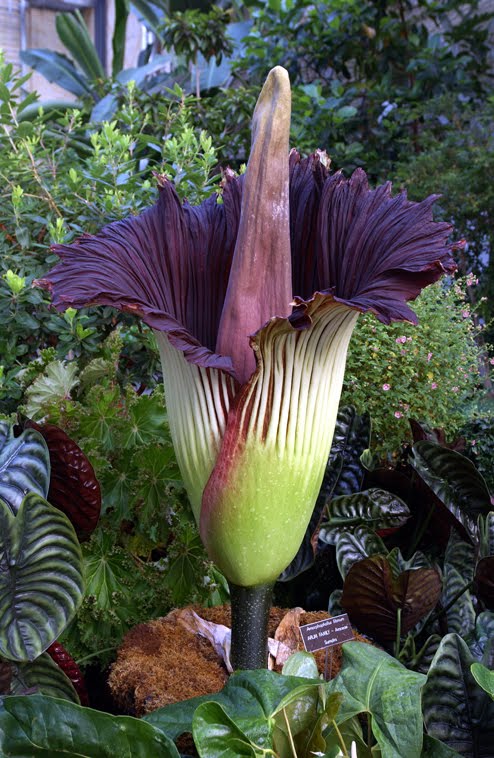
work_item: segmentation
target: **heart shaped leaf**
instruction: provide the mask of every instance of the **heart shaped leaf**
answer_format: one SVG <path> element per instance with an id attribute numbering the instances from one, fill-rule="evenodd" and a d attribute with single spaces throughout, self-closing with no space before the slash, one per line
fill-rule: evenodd
<path id="1" fill-rule="evenodd" d="M 471 665 L 471 672 L 474 678 L 481 688 L 488 693 L 494 701 L 494 671 L 490 670 L 485 666 L 477 662 L 476 662 Z"/>
<path id="2" fill-rule="evenodd" d="M 423 706 L 424 720 L 429 734 L 445 743 L 463 756 L 470 758 L 490 758 L 494 741 L 494 703 L 486 692 L 479 687 L 471 673 L 470 668 L 474 660 L 465 642 L 456 634 L 448 634 L 443 639 L 431 664 L 423 694 Z"/>
<path id="3" fill-rule="evenodd" d="M 319 534 L 319 539 L 328 544 L 335 544 L 339 532 L 351 530 L 360 525 L 365 525 L 373 530 L 399 527 L 405 523 L 411 514 L 405 502 L 396 496 L 384 490 L 374 488 L 353 495 L 337 497 L 331 500 L 328 509 L 329 520 L 322 525 Z"/>
<path id="4" fill-rule="evenodd" d="M 26 426 L 35 429 L 43 436 L 49 451 L 51 466 L 50 486 L 47 499 L 53 505 L 65 513 L 73 524 L 79 539 L 87 538 L 94 531 L 100 515 L 101 507 L 101 491 L 93 467 L 79 446 L 61 429 L 55 425 L 45 424 L 37 424 L 32 421 L 27 421 Z"/>
<path id="5" fill-rule="evenodd" d="M 351 718 L 361 712 L 369 715 L 371 728 L 381 750 L 382 758 L 415 758 L 421 755 L 423 728 L 420 703 L 421 691 L 426 677 L 407 669 L 395 659 L 383 651 L 369 645 L 355 641 L 343 645 L 343 664 L 338 676 L 329 683 L 329 691 L 342 693 L 343 697 L 340 711 L 337 718 L 338 722 Z"/>
<path id="6" fill-rule="evenodd" d="M 413 447 L 414 457 L 410 460 L 415 469 L 428 486 L 464 527 L 469 535 L 475 539 L 477 534 L 477 526 L 476 522 L 479 515 L 487 515 L 491 509 L 491 498 L 485 481 L 473 463 L 463 455 L 432 442 L 426 441 L 419 441 Z"/>
<path id="7" fill-rule="evenodd" d="M 0 654 L 8 659 L 19 661 L 33 660 L 55 641 L 74 615 L 82 599 L 83 584 L 81 550 L 73 528 L 66 516 L 34 492 L 24 498 L 16 516 L 12 514 L 7 505 L 0 501 L 0 617 L 2 621 L 0 629 Z"/>
<path id="8" fill-rule="evenodd" d="M 38 758 L 51 758 L 63 755 L 76 755 L 80 758 L 109 758 L 113 756 L 139 758 L 159 757 L 164 758 L 181 758 L 178 750 L 168 737 L 145 721 L 125 716 L 116 716 L 87 708 L 59 699 L 38 695 L 5 698 L 0 714 L 0 755 L 31 756 Z"/>
<path id="9" fill-rule="evenodd" d="M 352 531 L 343 532 L 338 536 L 336 544 L 336 556 L 338 568 L 344 579 L 352 566 L 359 561 L 376 554 L 386 555 L 387 549 L 381 539 L 368 526 L 358 526 Z"/>
<path id="10" fill-rule="evenodd" d="M 15 438 L 12 426 L 4 421 L 0 421 L 0 498 L 8 504 L 13 513 L 17 512 L 27 492 L 34 492 L 45 498 L 48 492 L 50 476 L 50 461 L 48 449 L 43 439 L 36 431 L 28 429 Z"/>
<path id="11" fill-rule="evenodd" d="M 401 630 L 404 635 L 413 628 L 417 622 L 433 609 L 437 603 L 441 592 L 441 578 L 435 569 L 419 569 L 403 571 L 397 578 L 393 577 L 390 565 L 385 556 L 373 556 L 353 565 L 346 578 L 343 589 L 342 604 L 356 626 L 380 640 L 395 640 L 397 631 L 398 610 L 401 610 Z"/>

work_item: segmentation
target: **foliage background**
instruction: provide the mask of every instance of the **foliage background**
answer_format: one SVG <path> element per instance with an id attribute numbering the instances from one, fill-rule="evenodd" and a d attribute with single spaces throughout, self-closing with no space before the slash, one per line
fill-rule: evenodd
<path id="1" fill-rule="evenodd" d="M 196 203 L 219 189 L 222 165 L 240 169 L 249 152 L 249 121 L 256 96 L 269 68 L 278 63 L 289 69 L 293 90 L 292 142 L 304 153 L 326 147 L 336 168 L 349 172 L 362 165 L 374 182 L 392 179 L 416 200 L 438 191 L 437 216 L 452 222 L 467 242 L 457 260 L 463 279 L 429 288 L 416 303 L 419 327 L 401 324 L 386 329 L 370 316 L 361 319 L 352 341 L 342 402 L 371 412 L 375 447 L 381 457 L 393 458 L 410 435 L 407 418 L 417 418 L 452 435 L 464 427 L 472 455 L 490 477 L 492 440 L 489 349 L 492 296 L 493 139 L 492 48 L 487 39 L 493 16 L 480 13 L 478 2 L 428 1 L 271 0 L 250 5 L 232 5 L 213 19 L 212 44 L 201 49 L 197 32 L 208 20 L 197 15 L 161 17 L 155 25 L 157 45 L 176 44 L 175 70 L 160 79 L 150 57 L 130 75 L 122 76 L 117 66 L 110 78 L 92 80 L 86 70 L 87 92 L 74 104 L 54 110 L 23 90 L 26 78 L 4 63 L 0 64 L 0 311 L 0 411 L 9 416 L 17 411 L 60 424 L 79 442 L 95 466 L 103 487 L 104 509 L 100 529 L 84 548 L 88 587 L 82 611 L 67 636 L 79 660 L 103 651 L 106 660 L 128 627 L 147 617 L 164 613 L 173 604 L 195 600 L 211 604 L 225 597 L 224 585 L 202 551 L 180 482 L 166 425 L 157 354 L 149 330 L 108 308 L 55 313 L 45 292 L 30 286 L 55 262 L 49 244 L 74 240 L 82 231 L 94 232 L 106 223 L 140 211 L 156 198 L 155 172 L 167 174 L 181 197 Z M 243 27 L 243 43 L 226 41 L 224 24 L 230 20 Z M 69 52 L 75 67 L 82 54 L 75 43 Z"/>

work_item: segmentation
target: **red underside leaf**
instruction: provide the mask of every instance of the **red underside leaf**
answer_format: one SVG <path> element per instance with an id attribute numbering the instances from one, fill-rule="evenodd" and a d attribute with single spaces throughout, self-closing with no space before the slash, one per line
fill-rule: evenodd
<path id="1" fill-rule="evenodd" d="M 101 491 L 93 467 L 79 446 L 61 429 L 55 425 L 45 424 L 39 424 L 28 419 L 24 425 L 29 428 L 33 428 L 41 434 L 44 438 L 50 453 L 51 471 L 50 486 L 47 499 L 54 506 L 61 510 L 70 520 L 73 525 L 80 540 L 87 539 L 95 529 L 99 519 L 101 508 Z"/>
<path id="2" fill-rule="evenodd" d="M 424 568 L 404 571 L 398 577 L 394 578 L 386 556 L 378 555 L 359 561 L 352 566 L 345 580 L 342 599 L 342 605 L 354 624 L 362 630 L 379 640 L 390 641 L 396 638 L 398 609 L 401 609 L 401 631 L 404 635 L 413 628 L 415 624 L 435 607 L 439 599 L 442 586 L 440 576 L 436 570 Z"/>
<path id="3" fill-rule="evenodd" d="M 74 687 L 80 699 L 81 705 L 85 706 L 89 706 L 89 699 L 83 674 L 74 660 L 59 642 L 54 642 L 46 651 L 54 661 L 70 680 Z"/>

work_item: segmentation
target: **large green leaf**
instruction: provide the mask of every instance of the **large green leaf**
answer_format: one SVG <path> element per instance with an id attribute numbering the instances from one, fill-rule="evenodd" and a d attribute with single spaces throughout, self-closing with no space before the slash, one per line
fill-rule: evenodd
<path id="1" fill-rule="evenodd" d="M 343 608 L 347 611 L 353 624 L 380 641 L 390 641 L 396 638 L 399 613 L 401 633 L 405 634 L 412 629 L 419 620 L 427 615 L 437 604 L 441 591 L 441 579 L 437 571 L 431 568 L 422 568 L 404 571 L 395 577 L 385 556 L 376 555 L 354 564 L 345 578 L 342 599 Z"/>
<path id="2" fill-rule="evenodd" d="M 343 697 L 340 711 L 337 717 L 338 722 L 347 720 L 360 713 L 368 713 L 373 733 L 381 750 L 382 758 L 416 758 L 421 755 L 423 732 L 421 708 L 421 690 L 425 682 L 425 677 L 407 669 L 396 660 L 383 651 L 372 646 L 357 642 L 343 644 L 343 664 L 338 676 L 329 683 L 331 692 L 341 692 Z"/>
<path id="3" fill-rule="evenodd" d="M 41 435 L 33 429 L 28 429 L 15 438 L 12 426 L 4 421 L 0 421 L 0 498 L 9 505 L 13 513 L 17 512 L 27 492 L 33 492 L 43 497 L 48 493 L 50 478 L 50 458 L 47 446 Z"/>
<path id="4" fill-rule="evenodd" d="M 477 526 L 476 522 L 479 515 L 487 515 L 491 509 L 491 501 L 489 492 L 485 481 L 473 463 L 463 455 L 435 443 L 427 441 L 416 442 L 413 448 L 414 455 L 411 461 L 415 469 L 430 488 L 465 528 L 470 536 L 475 538 L 477 534 Z"/>
<path id="5" fill-rule="evenodd" d="M 228 715 L 219 703 L 213 702 L 205 702 L 198 706 L 194 714 L 192 731 L 195 743 L 201 758 L 231 758 L 236 757 L 255 758 L 260 755 L 251 741 Z"/>
<path id="6" fill-rule="evenodd" d="M 274 724 L 273 718 L 281 706 L 285 707 L 296 698 L 303 698 L 309 691 L 317 691 L 322 681 L 290 676 L 283 676 L 267 670 L 258 670 L 247 672 L 237 672 L 232 675 L 221 692 L 192 699 L 161 708 L 145 716 L 144 720 L 156 726 L 173 739 L 185 732 L 191 732 L 193 718 L 196 708 L 204 703 L 216 703 L 220 705 L 228 717 L 243 734 L 254 744 L 268 746 Z"/>
<path id="7" fill-rule="evenodd" d="M 353 565 L 359 561 L 376 554 L 386 555 L 388 551 L 383 542 L 376 534 L 373 530 L 366 526 L 357 526 L 353 531 L 343 532 L 338 535 L 336 546 L 336 554 L 337 564 L 342 577 L 344 579 Z"/>
<path id="8" fill-rule="evenodd" d="M 125 716 L 115 716 L 71 703 L 67 701 L 38 695 L 5 698 L 0 713 L 0 755 L 5 756 L 17 756 L 21 758 L 66 758 L 71 755 L 83 758 L 169 758 L 180 758 L 179 753 L 172 741 L 160 731 L 144 721 Z"/>
<path id="9" fill-rule="evenodd" d="M 474 678 L 481 688 L 488 693 L 494 701 L 494 672 L 482 664 L 476 662 L 471 664 L 470 670 Z"/>
<path id="10" fill-rule="evenodd" d="M 68 700 L 79 704 L 79 698 L 75 689 L 70 680 L 62 670 L 52 659 L 48 653 L 44 653 L 33 661 L 25 663 L 11 663 L 12 669 L 12 680 L 9 695 L 16 695 L 30 694 L 34 691 L 40 694 Z"/>
<path id="11" fill-rule="evenodd" d="M 78 97 L 83 97 L 91 94 L 91 87 L 89 82 L 82 72 L 78 71 L 72 62 L 66 56 L 47 49 L 36 49 L 30 48 L 19 53 L 22 62 L 29 66 L 43 75 L 48 81 L 56 83 L 61 87 Z"/>
<path id="12" fill-rule="evenodd" d="M 423 704 L 424 720 L 429 734 L 442 741 L 462 755 L 471 758 L 491 758 L 494 741 L 494 703 L 486 692 L 478 686 L 470 670 L 471 666 L 475 661 L 465 642 L 456 634 L 448 634 L 443 639 L 431 664 L 423 694 Z"/>
<path id="13" fill-rule="evenodd" d="M 32 660 L 41 654 L 59 635 L 73 617 L 82 599 L 83 586 L 81 550 L 72 525 L 66 516 L 35 493 L 30 493 L 24 499 L 15 517 L 7 506 L 0 501 L 0 654 L 9 659 L 20 661 Z"/>
<path id="14" fill-rule="evenodd" d="M 397 576 L 404 571 L 422 568 L 432 568 L 432 562 L 426 555 L 419 551 L 415 552 L 409 560 L 404 559 L 399 548 L 395 547 L 387 554 L 387 559 L 392 571 L 393 575 Z"/>
<path id="15" fill-rule="evenodd" d="M 327 544 L 335 544 L 339 533 L 353 529 L 359 525 L 365 525 L 372 529 L 396 528 L 404 524 L 411 514 L 405 502 L 396 496 L 384 490 L 374 488 L 352 495 L 333 498 L 328 507 L 328 521 L 322 524 L 318 537 Z"/>
<path id="16" fill-rule="evenodd" d="M 57 14 L 56 19 L 56 29 L 59 37 L 71 55 L 74 61 L 90 80 L 94 81 L 106 79 L 106 75 L 93 42 L 92 41 L 86 24 L 80 12 L 76 11 L 75 13 L 67 13 Z"/>

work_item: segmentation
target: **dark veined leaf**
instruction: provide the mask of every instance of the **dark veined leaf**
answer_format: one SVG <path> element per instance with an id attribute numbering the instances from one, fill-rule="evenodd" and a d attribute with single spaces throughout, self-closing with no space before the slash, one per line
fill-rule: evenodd
<path id="1" fill-rule="evenodd" d="M 72 684 L 79 698 L 80 704 L 85 706 L 89 706 L 89 699 L 83 675 L 79 667 L 75 661 L 65 648 L 57 641 L 50 645 L 46 652 L 55 663 L 63 672 Z"/>
<path id="2" fill-rule="evenodd" d="M 432 564 L 430 560 L 426 555 L 419 551 L 415 552 L 411 558 L 407 560 L 404 559 L 399 548 L 395 547 L 387 554 L 387 560 L 390 566 L 393 576 L 397 576 L 404 571 L 409 570 L 423 568 L 433 568 Z"/>
<path id="3" fill-rule="evenodd" d="M 439 600 L 441 589 L 441 579 L 436 569 L 419 569 L 403 571 L 396 579 L 385 556 L 373 556 L 353 565 L 346 577 L 343 588 L 342 603 L 343 607 L 349 615 L 353 624 L 379 640 L 395 640 L 397 631 L 398 609 L 401 613 L 401 630 L 404 635 L 413 628 L 417 622 L 433 609 Z"/>
<path id="4" fill-rule="evenodd" d="M 374 531 L 366 526 L 357 526 L 353 531 L 343 532 L 338 535 L 336 546 L 336 556 L 338 568 L 343 578 L 344 579 L 353 565 L 359 561 L 376 554 L 386 555 L 388 551 L 381 539 L 376 535 Z"/>
<path id="5" fill-rule="evenodd" d="M 16 516 L 0 500 L 0 616 L 2 623 L 0 630 L 0 654 L 9 659 L 18 661 L 33 660 L 52 644 L 73 617 L 82 599 L 83 586 L 81 550 L 73 528 L 66 516 L 35 493 L 30 493 L 24 499 Z"/>
<path id="6" fill-rule="evenodd" d="M 474 629 L 476 615 L 471 593 L 469 589 L 460 594 L 462 590 L 473 580 L 475 565 L 475 551 L 472 545 L 460 539 L 456 533 L 452 532 L 448 541 L 445 553 L 443 572 L 443 588 L 441 600 L 443 607 L 447 608 L 446 615 L 449 632 L 456 632 L 463 635 Z"/>
<path id="7" fill-rule="evenodd" d="M 469 535 L 475 539 L 477 535 L 477 526 L 476 522 L 479 515 L 487 515 L 491 509 L 491 498 L 484 479 L 471 461 L 464 456 L 435 443 L 427 441 L 420 441 L 415 444 L 413 448 L 414 455 L 411 462 L 417 472 L 434 493 L 464 527 Z"/>
<path id="8" fill-rule="evenodd" d="M 475 627 L 470 634 L 466 635 L 465 639 L 474 658 L 482 662 L 490 668 L 494 668 L 494 646 L 491 641 L 494 639 L 494 611 L 483 611 L 477 617 L 475 623 Z"/>
<path id="9" fill-rule="evenodd" d="M 380 489 L 371 489 L 353 495 L 337 497 L 331 500 L 328 509 L 329 520 L 321 525 L 319 539 L 328 544 L 335 544 L 339 533 L 353 529 L 359 525 L 365 525 L 374 530 L 392 527 L 398 527 L 404 524 L 409 517 L 410 513 L 409 509 L 405 502 L 393 494 Z"/>
<path id="10" fill-rule="evenodd" d="M 103 67 L 82 15 L 78 10 L 74 13 L 65 13 L 57 14 L 55 22 L 58 35 L 76 63 L 89 79 L 94 81 L 106 79 L 106 74 Z"/>
<path id="11" fill-rule="evenodd" d="M 13 671 L 13 677 L 9 695 L 23 695 L 37 693 L 53 697 L 61 698 L 72 702 L 79 703 L 79 698 L 76 690 L 68 677 L 46 652 L 33 661 L 25 663 L 12 663 Z"/>
<path id="12" fill-rule="evenodd" d="M 78 97 L 88 96 L 91 92 L 90 84 L 86 77 L 82 74 L 66 56 L 47 49 L 27 49 L 29 50 L 20 51 L 19 55 L 23 63 L 29 66 L 43 75 L 48 81 L 57 83 L 60 86 Z"/>
<path id="13" fill-rule="evenodd" d="M 471 664 L 470 670 L 475 680 L 484 691 L 488 693 L 494 701 L 494 671 L 490 670 L 485 666 L 477 662 Z"/>
<path id="14" fill-rule="evenodd" d="M 370 726 L 380 748 L 382 758 L 416 758 L 421 755 L 423 732 L 422 717 L 420 703 L 421 691 L 426 678 L 422 675 L 408 670 L 394 658 L 376 647 L 355 641 L 343 645 L 343 664 L 338 676 L 328 683 L 329 692 L 342 692 L 343 698 L 337 717 L 338 724 L 361 713 L 367 713 L 370 718 Z"/>
<path id="15" fill-rule="evenodd" d="M 365 471 L 360 460 L 362 453 L 369 447 L 371 431 L 371 422 L 368 414 L 358 415 L 354 406 L 347 406 L 339 410 L 329 458 L 321 489 L 321 493 L 325 498 L 355 493 L 361 490 Z"/>
<path id="16" fill-rule="evenodd" d="M 494 703 L 486 692 L 478 686 L 470 670 L 471 665 L 475 662 L 465 642 L 456 634 L 448 634 L 443 639 L 432 662 L 423 693 L 423 708 L 424 720 L 429 734 L 445 743 L 461 755 L 470 758 L 491 758 L 494 741 Z"/>
<path id="17" fill-rule="evenodd" d="M 489 610 L 494 610 L 494 556 L 483 558 L 478 562 L 475 575 L 475 592 Z"/>
<path id="18" fill-rule="evenodd" d="M 178 750 L 168 737 L 145 721 L 126 716 L 116 716 L 80 706 L 64 700 L 38 695 L 33 695 L 26 697 L 5 697 L 0 714 L 0 754 L 33 758 L 53 758 L 65 755 L 76 755 L 80 758 L 125 758 L 181 758 Z"/>
<path id="19" fill-rule="evenodd" d="M 43 436 L 49 450 L 51 466 L 50 486 L 47 498 L 51 504 L 58 508 L 66 514 L 75 528 L 78 538 L 83 539 L 89 537 L 94 530 L 98 522 L 101 509 L 101 491 L 93 467 L 81 449 L 62 429 L 50 424 L 38 424 L 28 419 L 25 426 L 33 428 Z"/>
<path id="20" fill-rule="evenodd" d="M 46 445 L 42 437 L 35 430 L 27 430 L 15 438 L 12 426 L 4 421 L 0 421 L 0 498 L 9 505 L 13 513 L 17 512 L 27 492 L 33 492 L 43 497 L 47 496 L 50 478 L 50 456 Z"/>

